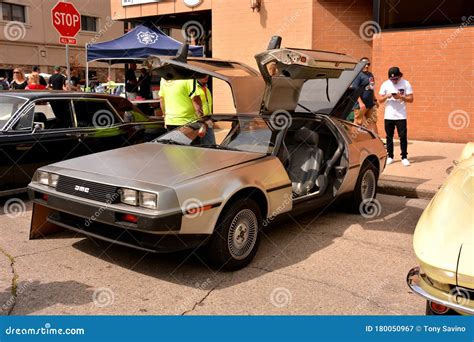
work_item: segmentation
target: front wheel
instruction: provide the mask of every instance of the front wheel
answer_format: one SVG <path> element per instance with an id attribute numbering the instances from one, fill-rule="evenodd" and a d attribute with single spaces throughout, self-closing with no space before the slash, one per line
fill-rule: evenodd
<path id="1" fill-rule="evenodd" d="M 376 196 L 377 192 L 377 182 L 378 178 L 377 174 L 378 172 L 376 167 L 371 163 L 366 161 L 362 166 L 352 195 L 350 208 L 354 212 L 361 212 L 361 207 L 374 200 Z"/>
<path id="2" fill-rule="evenodd" d="M 259 232 L 262 220 L 260 209 L 254 200 L 250 199 L 242 199 L 236 201 L 223 211 L 218 221 L 214 232 L 207 247 L 210 261 L 218 266 L 227 270 L 236 270 L 244 267 L 249 264 L 254 257 L 257 251 L 259 242 Z"/>

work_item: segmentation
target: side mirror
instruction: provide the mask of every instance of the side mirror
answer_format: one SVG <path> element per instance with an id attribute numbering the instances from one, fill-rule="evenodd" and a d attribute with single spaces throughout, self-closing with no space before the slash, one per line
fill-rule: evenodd
<path id="1" fill-rule="evenodd" d="M 42 122 L 34 122 L 33 131 L 32 133 L 35 133 L 37 131 L 44 130 L 45 126 L 46 125 Z"/>

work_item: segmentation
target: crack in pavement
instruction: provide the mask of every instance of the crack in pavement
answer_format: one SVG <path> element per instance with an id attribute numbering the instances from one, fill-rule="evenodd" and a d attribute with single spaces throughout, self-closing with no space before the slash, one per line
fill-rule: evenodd
<path id="1" fill-rule="evenodd" d="M 10 315 L 14 308 L 16 304 L 18 284 L 18 280 L 19 276 L 16 271 L 15 268 L 15 258 L 1 247 L 0 248 L 0 253 L 4 255 L 5 257 L 9 259 L 10 263 L 11 273 L 12 271 L 11 289 L 11 293 L 12 297 L 2 306 L 1 311 L 7 311 L 7 316 L 8 315 Z M 8 307 L 8 312 L 6 309 L 5 307 Z"/>
<path id="2" fill-rule="evenodd" d="M 202 304 L 211 294 L 214 290 L 222 284 L 224 280 L 222 280 L 218 283 L 207 292 L 200 300 L 196 302 L 190 310 L 187 310 L 180 314 L 182 316 L 194 311 L 198 305 Z"/>

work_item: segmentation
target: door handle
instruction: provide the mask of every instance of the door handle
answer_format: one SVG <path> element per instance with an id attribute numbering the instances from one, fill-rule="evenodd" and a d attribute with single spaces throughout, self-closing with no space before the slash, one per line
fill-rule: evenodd
<path id="1" fill-rule="evenodd" d="M 16 150 L 22 151 L 26 151 L 31 149 L 33 146 L 33 144 L 20 144 L 16 145 Z"/>

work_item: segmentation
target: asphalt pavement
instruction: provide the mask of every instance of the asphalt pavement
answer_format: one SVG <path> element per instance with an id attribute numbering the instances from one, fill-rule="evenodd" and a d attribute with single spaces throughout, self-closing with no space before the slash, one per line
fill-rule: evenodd
<path id="1" fill-rule="evenodd" d="M 98 315 L 102 314 L 139 315 L 207 315 L 211 314 L 272 315 L 415 315 L 424 314 L 425 302 L 409 290 L 405 282 L 406 274 L 416 263 L 412 246 L 412 236 L 417 220 L 429 201 L 384 195 L 378 195 L 379 206 L 372 218 L 346 213 L 333 206 L 321 215 L 313 212 L 277 223 L 265 231 L 255 260 L 248 267 L 237 272 L 221 272 L 207 265 L 203 253 L 151 254 L 82 237 L 70 232 L 63 232 L 44 239 L 29 241 L 28 236 L 31 213 L 31 203 L 21 196 L 17 207 L 25 211 L 0 213 L 0 314 L 25 315 Z"/>

